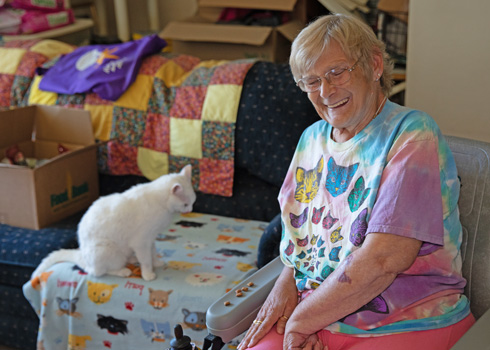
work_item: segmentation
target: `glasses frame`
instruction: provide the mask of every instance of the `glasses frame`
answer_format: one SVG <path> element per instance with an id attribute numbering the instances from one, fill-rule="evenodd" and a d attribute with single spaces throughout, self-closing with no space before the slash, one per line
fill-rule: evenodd
<path id="1" fill-rule="evenodd" d="M 322 86 L 322 82 L 323 78 L 329 85 L 334 86 L 340 86 L 349 82 L 351 78 L 351 74 L 356 68 L 360 60 L 360 58 L 349 68 L 343 68 L 341 74 L 347 71 L 349 74 L 349 78 L 344 82 L 340 84 L 334 84 L 329 81 L 328 75 L 332 73 L 336 69 L 332 69 L 324 74 L 323 76 L 319 76 L 316 78 L 320 83 L 318 87 L 316 89 L 309 91 L 304 90 L 300 85 L 301 82 L 304 82 L 303 78 L 299 79 L 296 83 L 297 86 L 304 92 L 308 93 L 312 93 L 318 91 Z"/>

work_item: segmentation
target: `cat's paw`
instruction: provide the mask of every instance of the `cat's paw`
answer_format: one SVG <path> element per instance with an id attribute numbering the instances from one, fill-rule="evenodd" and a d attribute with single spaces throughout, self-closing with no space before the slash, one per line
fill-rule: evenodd
<path id="1" fill-rule="evenodd" d="M 143 273 L 142 271 L 142 278 L 146 281 L 150 281 L 155 279 L 156 278 L 156 274 L 153 272 L 144 271 Z"/>
<path id="2" fill-rule="evenodd" d="M 129 277 L 132 273 L 132 271 L 128 268 L 124 268 L 122 269 L 118 272 L 118 276 L 123 277 Z"/>
<path id="3" fill-rule="evenodd" d="M 162 260 L 155 259 L 154 261 L 153 259 L 153 266 L 156 267 L 161 267 L 165 265 L 165 262 Z"/>

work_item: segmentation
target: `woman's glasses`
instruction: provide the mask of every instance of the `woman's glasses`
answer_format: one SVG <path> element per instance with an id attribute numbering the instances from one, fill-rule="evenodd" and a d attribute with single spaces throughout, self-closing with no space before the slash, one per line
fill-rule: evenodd
<path id="1" fill-rule="evenodd" d="M 322 79 L 325 79 L 330 85 L 334 86 L 338 86 L 347 83 L 351 78 L 351 73 L 356 67 L 359 59 L 349 68 L 336 68 L 329 71 L 322 77 L 308 77 L 299 79 L 296 84 L 301 90 L 305 92 L 310 93 L 314 92 L 320 89 L 322 83 Z"/>

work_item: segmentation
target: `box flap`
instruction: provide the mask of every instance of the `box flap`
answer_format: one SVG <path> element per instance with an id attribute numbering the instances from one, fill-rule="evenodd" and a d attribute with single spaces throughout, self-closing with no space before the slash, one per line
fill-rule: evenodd
<path id="1" fill-rule="evenodd" d="M 377 6 L 378 10 L 385 12 L 397 14 L 408 14 L 409 8 L 409 0 L 380 0 Z"/>
<path id="2" fill-rule="evenodd" d="M 283 25 L 277 27 L 277 30 L 287 39 L 291 42 L 294 40 L 299 33 L 304 27 L 305 26 L 301 21 L 297 20 L 293 20 Z"/>
<path id="3" fill-rule="evenodd" d="M 242 44 L 254 45 L 259 46 L 264 44 L 274 28 L 270 27 L 260 27 L 237 25 L 216 24 L 191 22 L 170 22 L 160 34 L 161 37 L 176 40 L 206 42 L 216 42 Z"/>
<path id="4" fill-rule="evenodd" d="M 31 140 L 33 129 L 36 107 L 29 107 L 9 110 L 0 112 L 0 148 L 6 148 L 27 140 Z"/>
<path id="5" fill-rule="evenodd" d="M 291 11 L 293 10 L 297 0 L 199 0 L 199 6 L 216 7 L 240 8 L 253 9 L 273 10 L 284 11 Z"/>
<path id="6" fill-rule="evenodd" d="M 71 144 L 88 145 L 95 144 L 90 114 L 90 112 L 79 109 L 72 109 L 54 106 L 37 106 L 37 110 L 35 124 L 35 136 L 36 140 L 71 143 Z"/>

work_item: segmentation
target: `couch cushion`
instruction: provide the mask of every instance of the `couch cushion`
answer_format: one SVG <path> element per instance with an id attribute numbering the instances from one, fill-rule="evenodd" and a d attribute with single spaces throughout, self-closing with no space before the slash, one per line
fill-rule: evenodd
<path id="1" fill-rule="evenodd" d="M 236 127 L 236 138 L 235 142 L 236 150 L 235 160 L 236 166 L 247 169 L 251 174 L 277 186 L 281 186 L 295 150 L 298 140 L 306 127 L 319 120 L 319 116 L 305 94 L 296 86 L 288 65 L 268 62 L 257 62 L 249 71 L 244 82 L 238 113 Z"/>
<path id="2" fill-rule="evenodd" d="M 44 228 L 40 230 L 33 230 L 0 224 L 0 283 L 4 285 L 21 286 L 29 279 L 31 273 L 44 257 L 54 250 L 65 248 L 75 248 L 78 246 L 76 234 L 77 225 L 83 213 L 79 213 L 63 220 L 49 227 Z"/>

